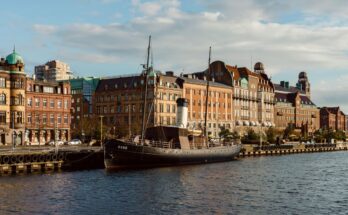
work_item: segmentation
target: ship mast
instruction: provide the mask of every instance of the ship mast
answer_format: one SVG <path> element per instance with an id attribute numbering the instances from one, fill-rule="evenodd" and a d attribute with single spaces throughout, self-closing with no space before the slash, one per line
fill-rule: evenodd
<path id="1" fill-rule="evenodd" d="M 205 111 L 204 128 L 204 136 L 207 138 L 208 137 L 207 132 L 207 121 L 208 109 L 208 105 L 209 89 L 209 85 L 210 73 L 210 69 L 211 53 L 211 47 L 209 47 L 209 54 L 208 65 L 208 69 L 206 77 L 207 81 L 206 90 L 206 96 L 205 107 Z"/>
<path id="2" fill-rule="evenodd" d="M 147 78 L 149 70 L 149 64 L 150 54 L 151 40 L 151 36 L 150 34 L 149 39 L 147 53 L 147 57 L 146 66 L 143 74 L 144 76 L 145 91 L 144 93 L 143 108 L 142 125 L 141 138 L 141 142 L 142 146 L 144 144 L 145 128 L 146 111 L 146 107 L 147 103 L 146 104 L 147 98 L 147 87 L 148 83 L 147 82 Z"/>

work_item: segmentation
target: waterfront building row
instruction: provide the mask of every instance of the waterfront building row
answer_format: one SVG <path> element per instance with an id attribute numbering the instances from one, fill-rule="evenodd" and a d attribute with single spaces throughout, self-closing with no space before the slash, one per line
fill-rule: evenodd
<path id="1" fill-rule="evenodd" d="M 70 111 L 71 100 L 70 89 L 70 83 L 67 81 L 55 82 L 57 81 L 39 81 L 34 78 L 29 78 L 25 72 L 25 66 L 23 58 L 14 50 L 5 58 L 0 58 L 0 145 L 16 145 L 43 144 L 54 139 L 56 134 L 59 140 L 70 140 L 70 120 L 71 116 Z"/>

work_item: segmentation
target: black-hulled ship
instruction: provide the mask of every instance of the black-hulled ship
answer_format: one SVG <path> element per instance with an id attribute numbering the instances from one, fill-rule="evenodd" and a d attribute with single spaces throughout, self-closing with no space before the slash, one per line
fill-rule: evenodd
<path id="1" fill-rule="evenodd" d="M 225 142 L 217 144 L 209 141 L 207 137 L 206 126 L 206 114 L 205 117 L 205 123 L 204 130 L 198 135 L 193 131 L 186 128 L 187 122 L 187 100 L 183 98 L 177 99 L 177 126 L 156 126 L 145 129 L 146 127 L 145 119 L 147 95 L 147 77 L 150 70 L 149 65 L 150 41 L 149 39 L 148 55 L 147 62 L 143 75 L 144 79 L 145 87 L 143 111 L 142 132 L 141 136 L 131 139 L 115 139 L 109 140 L 104 143 L 104 161 L 106 169 L 135 168 L 162 166 L 167 166 L 193 164 L 198 164 L 229 161 L 233 160 L 239 153 L 241 148 L 241 144 L 235 144 L 232 142 Z M 207 81 L 207 92 L 209 92 L 209 81 Z M 206 93 L 206 104 L 207 104 L 209 93 Z M 209 54 L 209 68 L 210 66 L 210 52 Z M 206 111 L 207 114 L 207 105 L 205 105 Z"/>

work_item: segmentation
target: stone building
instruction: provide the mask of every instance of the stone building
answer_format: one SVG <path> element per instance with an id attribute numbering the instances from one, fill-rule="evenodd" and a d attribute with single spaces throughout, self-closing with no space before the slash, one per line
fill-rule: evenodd
<path id="1" fill-rule="evenodd" d="M 202 72 L 184 75 L 187 77 L 191 77 L 203 80 L 209 79 L 212 83 L 217 83 L 230 89 L 229 93 L 226 92 L 228 97 L 231 95 L 232 99 L 227 101 L 225 108 L 229 115 L 231 111 L 231 116 L 227 115 L 227 119 L 229 126 L 224 126 L 237 131 L 242 135 L 248 128 L 252 128 L 256 130 L 263 129 L 269 127 L 274 126 L 274 119 L 273 115 L 274 111 L 274 86 L 265 72 L 262 62 L 256 63 L 253 72 L 244 67 L 240 67 L 228 65 L 221 61 L 216 61 L 210 64 L 210 74 L 208 74 L 208 69 Z M 214 134 L 216 137 L 220 129 L 217 129 Z"/>
<path id="2" fill-rule="evenodd" d="M 230 129 L 233 127 L 232 120 L 232 97 L 233 87 L 219 83 L 214 81 L 209 81 L 209 92 L 207 112 L 207 134 L 212 137 L 217 137 L 221 127 Z M 179 77 L 178 82 L 182 90 L 184 99 L 185 97 L 188 101 L 188 123 L 187 127 L 192 130 L 199 130 L 203 131 L 204 127 L 206 110 L 205 103 L 206 105 L 207 87 L 207 81 L 198 79 L 191 76 L 185 77 Z"/>
<path id="3" fill-rule="evenodd" d="M 345 114 L 341 111 L 340 107 L 323 107 L 321 108 L 320 109 L 320 128 L 325 129 L 341 130 L 346 131 L 347 129 L 347 118 Z"/>
<path id="4" fill-rule="evenodd" d="M 52 60 L 43 65 L 41 65 L 35 66 L 35 73 L 36 79 L 41 80 L 53 81 L 66 80 L 73 78 L 73 74 L 71 70 L 70 71 L 70 66 L 66 63 L 56 60 Z"/>
<path id="5" fill-rule="evenodd" d="M 24 144 L 25 124 L 24 125 L 25 107 L 25 81 L 26 75 L 24 69 L 25 65 L 23 59 L 14 49 L 13 52 L 6 57 L 0 59 L 0 145 L 11 145 L 15 144 L 17 145 Z"/>
<path id="6" fill-rule="evenodd" d="M 289 82 L 283 81 L 279 84 L 274 84 L 275 88 L 275 100 L 276 102 L 274 115 L 276 127 L 284 130 L 287 126 L 292 125 L 296 129 L 301 129 L 305 131 L 309 134 L 311 134 L 316 130 L 320 128 L 320 117 L 319 110 L 316 105 L 312 102 L 310 98 L 310 94 L 309 83 L 307 75 L 304 71 L 299 74 L 299 80 L 295 87 L 289 85 Z"/>
<path id="7" fill-rule="evenodd" d="M 112 135 L 119 135 L 123 136 L 131 134 L 140 134 L 143 119 L 144 87 L 144 77 L 141 75 L 135 75 L 133 76 L 127 76 L 111 78 L 104 78 L 100 80 L 93 97 L 93 111 L 97 117 L 103 116 L 103 122 L 107 127 L 106 133 Z M 177 83 L 177 78 L 171 72 L 163 73 L 151 71 L 147 77 L 148 85 L 146 104 L 145 121 L 146 127 L 157 125 L 174 125 L 176 121 L 176 99 L 182 96 L 182 90 Z"/>
<path id="8" fill-rule="evenodd" d="M 67 81 L 53 82 L 41 81 L 30 78 L 27 78 L 26 83 L 26 107 L 25 105 L 26 113 L 26 141 L 32 145 L 42 145 L 54 139 L 65 141 L 70 140 L 71 111 L 71 94 L 70 83 Z"/>

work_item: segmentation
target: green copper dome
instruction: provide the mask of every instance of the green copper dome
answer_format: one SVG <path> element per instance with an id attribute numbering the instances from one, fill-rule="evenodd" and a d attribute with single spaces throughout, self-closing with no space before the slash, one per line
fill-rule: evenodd
<path id="1" fill-rule="evenodd" d="M 7 63 L 12 65 L 17 64 L 17 62 L 24 64 L 23 58 L 17 53 L 16 54 L 15 49 L 12 54 L 8 55 L 6 58 Z"/>

